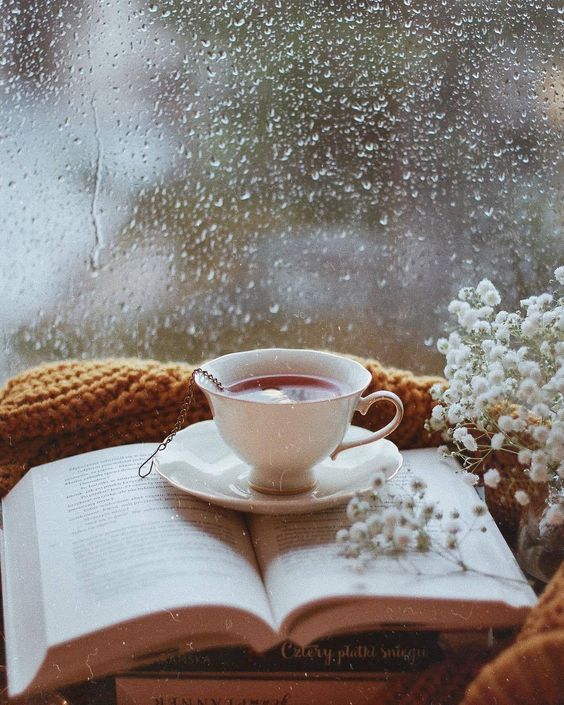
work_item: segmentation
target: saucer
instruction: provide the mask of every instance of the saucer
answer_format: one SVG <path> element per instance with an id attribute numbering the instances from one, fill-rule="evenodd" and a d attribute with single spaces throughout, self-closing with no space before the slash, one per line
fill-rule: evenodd
<path id="1" fill-rule="evenodd" d="M 328 458 L 314 467 L 316 485 L 310 490 L 294 495 L 277 495 L 264 494 L 249 487 L 248 479 L 251 468 L 236 456 L 221 438 L 214 421 L 204 421 L 191 425 L 177 434 L 172 444 L 159 454 L 156 460 L 156 468 L 163 478 L 179 489 L 193 496 L 222 507 L 250 513 L 267 514 L 287 514 L 313 512 L 346 503 L 352 496 L 369 488 L 373 474 L 381 469 L 389 480 L 398 472 L 402 464 L 402 457 L 394 443 L 385 439 L 344 451 L 333 461 Z M 352 425 L 345 436 L 346 441 L 362 440 L 372 434 L 366 430 Z"/>

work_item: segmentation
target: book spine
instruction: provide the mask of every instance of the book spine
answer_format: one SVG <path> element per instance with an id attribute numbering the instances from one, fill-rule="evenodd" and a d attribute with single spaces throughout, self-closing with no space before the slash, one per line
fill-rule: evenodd
<path id="1" fill-rule="evenodd" d="M 310 705 L 314 703 L 322 703 L 326 705 L 364 705 L 368 702 L 376 702 L 375 698 L 382 693 L 389 685 L 385 680 L 367 677 L 355 680 L 330 678 L 309 680 L 279 679 L 247 679 L 239 677 L 222 679 L 188 678 L 165 680 L 161 679 L 126 677 L 116 678 L 116 705 Z"/>

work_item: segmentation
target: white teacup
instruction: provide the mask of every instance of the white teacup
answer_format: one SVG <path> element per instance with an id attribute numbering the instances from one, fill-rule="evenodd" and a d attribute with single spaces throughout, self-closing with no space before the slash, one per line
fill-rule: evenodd
<path id="1" fill-rule="evenodd" d="M 326 378 L 334 381 L 339 388 L 339 394 L 324 399 L 281 403 L 242 398 L 221 390 L 201 374 L 196 375 L 196 382 L 207 398 L 220 435 L 238 457 L 251 466 L 249 482 L 254 489 L 271 494 L 286 494 L 306 491 L 315 485 L 313 466 L 329 456 L 333 459 L 344 450 L 382 439 L 391 433 L 399 424 L 403 416 L 403 405 L 398 396 L 389 391 L 379 391 L 360 397 L 371 381 L 371 374 L 359 362 L 333 354 L 310 350 L 273 348 L 227 354 L 204 364 L 203 368 L 217 379 L 226 388 L 245 379 L 270 375 L 302 375 Z M 365 415 L 372 403 L 386 399 L 394 404 L 396 412 L 391 422 L 363 440 L 347 443 L 342 442 L 356 410 Z"/>

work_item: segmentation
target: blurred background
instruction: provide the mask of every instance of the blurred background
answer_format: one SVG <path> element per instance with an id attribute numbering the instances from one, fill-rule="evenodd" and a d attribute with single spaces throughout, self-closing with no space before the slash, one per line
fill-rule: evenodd
<path id="1" fill-rule="evenodd" d="M 563 229 L 564 15 L 548 0 L 433 0 L 281 1 L 184 0 L 87 2 L 78 0 L 6 0 L 0 4 L 0 382 L 31 365 L 56 359 L 128 356 L 197 362 L 233 350 L 272 345 L 321 348 L 373 357 L 421 372 L 441 372 L 442 358 L 434 347 L 447 322 L 446 306 L 459 288 L 489 276 L 500 289 L 506 307 L 516 307 L 520 298 L 549 288 L 553 267 L 564 263 Z"/>

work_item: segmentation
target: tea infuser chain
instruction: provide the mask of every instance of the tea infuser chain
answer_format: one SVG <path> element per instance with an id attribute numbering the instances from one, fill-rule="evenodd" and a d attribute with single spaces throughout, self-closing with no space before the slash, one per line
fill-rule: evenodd
<path id="1" fill-rule="evenodd" d="M 144 478 L 151 474 L 154 466 L 154 460 L 157 454 L 165 449 L 175 436 L 184 426 L 188 410 L 194 401 L 195 379 L 196 374 L 201 374 L 214 384 L 220 391 L 225 389 L 223 384 L 214 376 L 202 368 L 196 368 L 191 375 L 186 393 L 182 403 L 180 411 L 176 421 L 171 431 L 158 446 L 154 453 L 141 464 L 138 469 L 138 473 L 139 477 Z M 150 463 L 149 468 L 147 472 L 143 472 L 143 468 L 148 464 L 146 463 Z"/>

